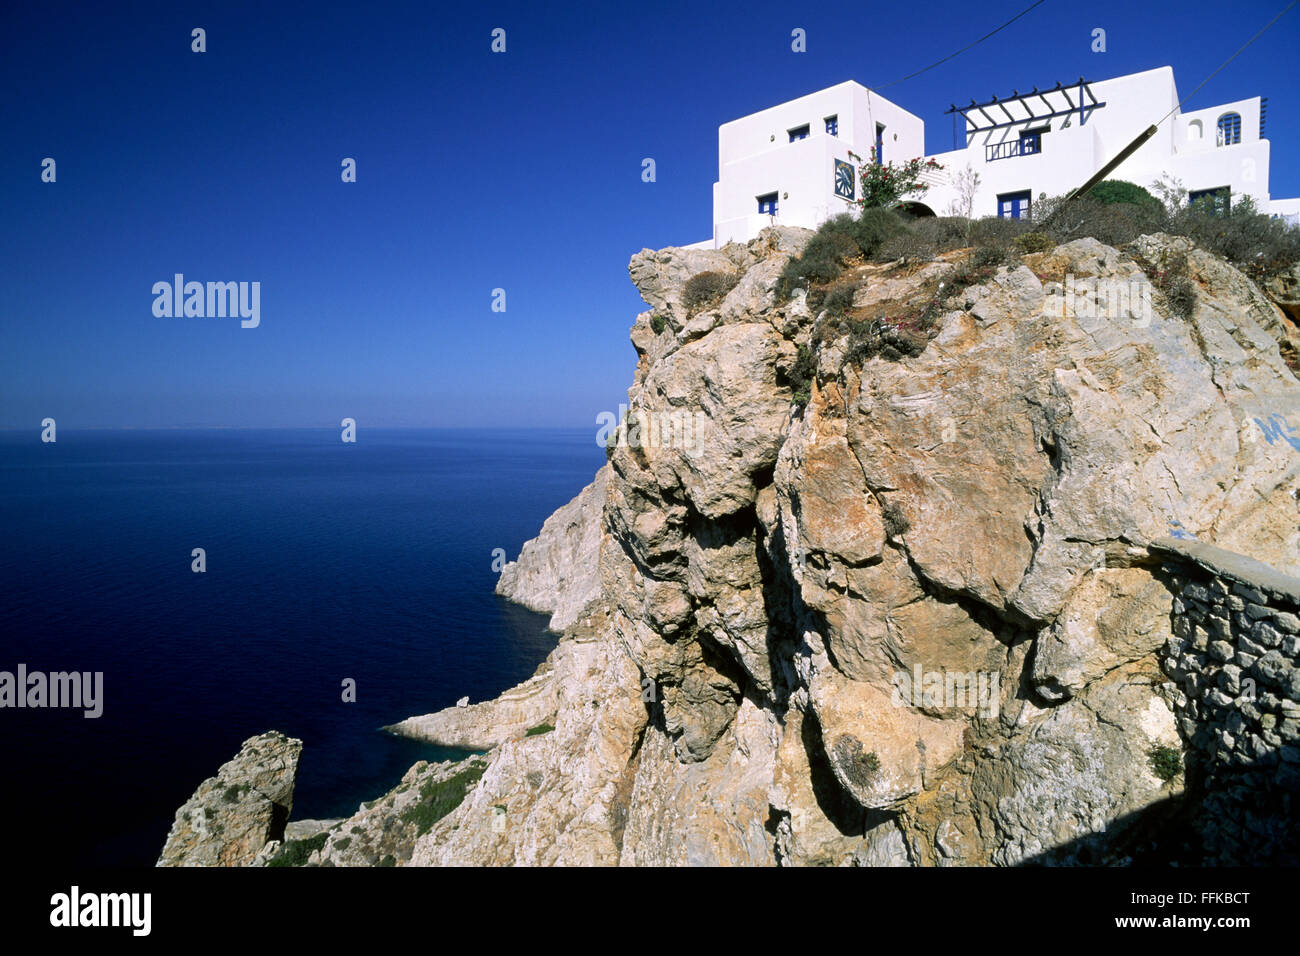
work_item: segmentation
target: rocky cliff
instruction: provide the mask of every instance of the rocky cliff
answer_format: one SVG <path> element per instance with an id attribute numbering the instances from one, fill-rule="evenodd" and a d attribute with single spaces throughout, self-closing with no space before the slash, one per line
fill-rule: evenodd
<path id="1" fill-rule="evenodd" d="M 277 844 L 285 838 L 302 749 L 302 741 L 272 731 L 245 741 L 239 753 L 220 768 L 215 776 L 203 782 L 177 813 L 157 866 L 252 866 L 268 844 Z"/>
<path id="2" fill-rule="evenodd" d="M 1184 790 L 1182 692 L 1161 667 L 1175 598 L 1152 541 L 1195 537 L 1295 574 L 1299 572 L 1300 384 L 1283 358 L 1297 343 L 1295 326 L 1252 282 L 1217 258 L 1190 250 L 1195 307 L 1180 316 L 1159 289 L 1166 259 L 1187 252 L 1182 240 L 1147 236 L 1122 251 L 1086 239 L 1013 260 L 962 291 L 912 347 L 863 357 L 848 335 L 827 334 L 805 292 L 778 299 L 777 278 L 811 234 L 779 228 L 721 250 L 645 250 L 632 258 L 630 276 L 649 306 L 630 330 L 638 361 L 629 397 L 629 427 L 616 434 L 598 480 L 550 520 L 501 579 L 500 592 L 552 614 L 563 638 L 535 677 L 495 701 L 403 721 L 399 733 L 487 751 L 462 765 L 418 766 L 400 788 L 326 835 L 310 862 L 341 865 L 374 861 L 353 848 L 395 819 L 421 819 L 391 852 L 397 864 L 747 864 L 967 865 L 1125 860 L 1147 845 Z M 857 265 L 850 315 L 880 328 L 935 296 L 957 253 L 927 265 Z M 729 274 L 735 286 L 720 301 L 687 307 L 686 283 L 704 271 Z"/>

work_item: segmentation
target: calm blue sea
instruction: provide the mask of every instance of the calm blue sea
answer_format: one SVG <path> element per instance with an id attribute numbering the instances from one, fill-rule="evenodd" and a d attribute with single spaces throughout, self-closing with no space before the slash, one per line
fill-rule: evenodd
<path id="1" fill-rule="evenodd" d="M 462 695 L 481 701 L 528 677 L 555 644 L 544 619 L 494 596 L 493 548 L 513 557 L 549 514 L 587 484 L 604 460 L 592 431 L 361 430 L 355 445 L 342 443 L 338 430 L 59 431 L 57 444 L 42 444 L 36 431 L 0 434 L 0 670 L 104 671 L 104 711 L 99 720 L 56 710 L 0 710 L 6 859 L 47 864 L 152 865 L 177 807 L 250 736 L 274 728 L 305 741 L 293 818 L 342 816 L 391 787 L 415 760 L 455 755 L 381 733 L 381 725 L 451 705 Z M 206 573 L 191 572 L 193 548 L 206 549 Z M 343 679 L 356 680 L 357 702 L 342 702 Z"/>

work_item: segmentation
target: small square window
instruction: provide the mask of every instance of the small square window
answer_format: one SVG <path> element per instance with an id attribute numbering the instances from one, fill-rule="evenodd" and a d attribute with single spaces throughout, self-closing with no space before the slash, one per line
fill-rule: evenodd
<path id="1" fill-rule="evenodd" d="M 778 194 L 774 192 L 757 197 L 758 207 L 759 213 L 775 216 L 778 211 Z"/>
<path id="2" fill-rule="evenodd" d="M 836 115 L 825 118 L 825 132 L 830 135 L 834 136 L 838 136 L 838 116 Z"/>
<path id="3" fill-rule="evenodd" d="M 1040 153 L 1042 148 L 1041 144 L 1042 130 L 1023 131 L 1019 136 L 1020 151 L 1021 155 L 1028 155 Z"/>
<path id="4" fill-rule="evenodd" d="M 789 140 L 791 142 L 808 138 L 810 134 L 810 125 L 805 125 L 800 127 L 788 130 Z"/>
<path id="5" fill-rule="evenodd" d="M 1230 210 L 1230 201 L 1231 191 L 1229 186 L 1208 189 L 1189 191 L 1188 195 L 1189 205 L 1198 208 L 1215 215 L 1224 215 Z"/>
<path id="6" fill-rule="evenodd" d="M 1030 218 L 1031 200 L 1031 191 L 1027 190 L 1020 192 L 998 195 L 998 218 L 1025 219 Z"/>

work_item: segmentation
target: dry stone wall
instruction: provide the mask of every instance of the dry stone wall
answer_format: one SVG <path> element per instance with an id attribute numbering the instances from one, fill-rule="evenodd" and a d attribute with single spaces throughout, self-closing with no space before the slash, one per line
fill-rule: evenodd
<path id="1" fill-rule="evenodd" d="M 1300 581 L 1257 561 L 1194 539 L 1164 538 L 1150 548 L 1162 559 L 1174 592 L 1172 633 L 1163 650 L 1161 665 L 1182 691 L 1175 712 L 1187 747 L 1188 790 L 1204 794 L 1196 816 L 1206 861 L 1241 865 L 1300 862 L 1300 829 L 1293 815 L 1300 792 Z"/>

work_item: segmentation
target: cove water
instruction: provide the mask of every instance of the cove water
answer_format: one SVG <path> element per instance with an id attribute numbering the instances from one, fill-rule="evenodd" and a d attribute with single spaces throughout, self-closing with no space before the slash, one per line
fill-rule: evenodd
<path id="1" fill-rule="evenodd" d="M 72 431 L 60 428 L 54 444 L 41 444 L 38 431 L 0 433 L 0 671 L 103 673 L 101 716 L 88 720 L 83 709 L 0 709 L 0 752 L 7 859 L 58 865 L 150 866 L 156 861 L 176 809 L 250 737 L 273 728 L 305 741 L 292 818 L 342 817 L 391 788 L 414 761 L 459 755 L 381 733 L 380 726 L 469 699 L 486 700 L 530 676 L 556 642 L 544 618 L 495 597 L 494 548 L 513 558 L 551 512 L 582 490 L 605 460 L 591 430 L 359 430 L 356 444 L 344 444 L 337 429 L 269 430 Z M 205 549 L 205 572 L 191 570 L 195 548 Z M 344 703 L 343 681 L 356 681 L 356 702 Z"/>

